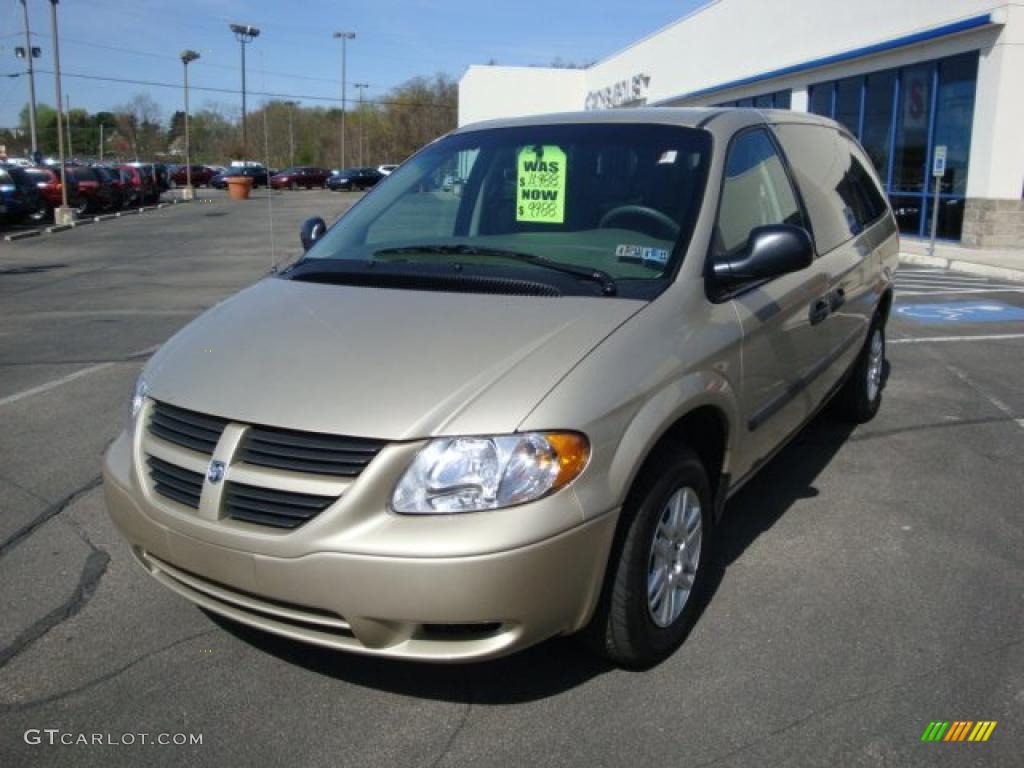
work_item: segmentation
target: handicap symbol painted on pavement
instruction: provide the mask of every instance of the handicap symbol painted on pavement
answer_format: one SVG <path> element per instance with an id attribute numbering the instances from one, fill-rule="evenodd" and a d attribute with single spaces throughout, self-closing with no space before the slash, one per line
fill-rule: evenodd
<path id="1" fill-rule="evenodd" d="M 1024 320 L 1024 308 L 993 301 L 972 301 L 968 302 L 930 303 L 910 304 L 896 307 L 896 312 L 902 317 L 924 323 L 964 323 L 1011 322 Z"/>

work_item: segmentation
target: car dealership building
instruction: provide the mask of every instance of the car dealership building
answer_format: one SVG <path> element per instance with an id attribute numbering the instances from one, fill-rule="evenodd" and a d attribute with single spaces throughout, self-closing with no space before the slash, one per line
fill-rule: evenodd
<path id="1" fill-rule="evenodd" d="M 934 194 L 939 193 L 938 236 L 980 248 L 1024 248 L 1024 3 L 977 0 L 713 0 L 692 13 L 584 69 L 493 66 L 470 66 L 459 83 L 459 125 L 486 119 L 561 111 L 650 106 L 734 106 L 809 111 L 835 118 L 860 140 L 878 169 L 904 235 L 925 237 L 930 231 Z M 945 172 L 939 185 L 931 175 L 937 147 L 946 147 Z"/>

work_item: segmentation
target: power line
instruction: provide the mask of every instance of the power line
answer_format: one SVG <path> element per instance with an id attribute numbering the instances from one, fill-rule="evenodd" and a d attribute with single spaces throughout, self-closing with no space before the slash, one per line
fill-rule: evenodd
<path id="1" fill-rule="evenodd" d="M 158 87 L 170 88 L 180 90 L 181 84 L 164 82 L 111 77 L 68 72 L 62 70 L 62 77 Z M 363 103 L 381 106 L 421 107 L 453 110 L 458 108 L 454 105 L 428 102 L 414 102 L 386 99 L 367 99 Z M 249 91 L 252 95 L 263 96 L 276 99 L 295 99 L 335 103 L 339 101 L 336 97 L 329 97 L 260 91 Z M 206 86 L 190 85 L 190 90 L 202 91 L 234 95 L 239 92 L 235 89 L 221 88 Z M 25 73 L 8 73 L 2 76 L 14 78 L 24 76 Z M 37 73 L 53 75 L 52 71 L 41 69 L 36 69 Z"/>
<path id="2" fill-rule="evenodd" d="M 174 55 L 101 44 L 74 38 L 61 36 L 62 43 L 67 43 L 127 54 L 178 62 L 178 57 Z M 280 77 L 326 83 L 337 84 L 339 80 L 272 70 L 267 70 L 265 74 Z M 223 64 L 217 64 L 204 60 L 203 67 L 235 72 L 239 72 L 241 67 Z M 32 38 L 51 38 L 46 33 L 32 32 Z M 384 56 L 384 58 L 396 58 L 400 60 L 414 60 L 407 57 Z M 370 84 L 371 88 L 385 88 L 390 86 Z M 20 32 L 8 36 L 20 36 Z"/>

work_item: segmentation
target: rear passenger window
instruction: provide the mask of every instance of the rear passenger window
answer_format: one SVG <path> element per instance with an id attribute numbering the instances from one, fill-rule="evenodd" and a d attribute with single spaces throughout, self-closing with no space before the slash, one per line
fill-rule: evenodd
<path id="1" fill-rule="evenodd" d="M 868 169 L 870 162 L 861 149 L 848 138 L 844 136 L 841 142 L 851 154 L 851 164 L 848 179 L 852 194 L 856 195 L 860 200 L 861 210 L 864 216 L 858 220 L 863 227 L 872 223 L 887 211 L 887 205 L 875 178 Z"/>
<path id="2" fill-rule="evenodd" d="M 751 232 L 756 227 L 775 224 L 787 224 L 804 225 L 802 214 L 795 194 L 774 144 L 763 128 L 742 133 L 729 148 L 716 229 L 713 255 L 717 257 L 731 256 L 744 248 Z"/>
<path id="3" fill-rule="evenodd" d="M 825 126 L 788 124 L 776 126 L 775 130 L 786 154 L 808 210 L 819 255 L 828 252 L 860 233 L 886 210 L 885 202 L 855 145 L 835 128 Z"/>

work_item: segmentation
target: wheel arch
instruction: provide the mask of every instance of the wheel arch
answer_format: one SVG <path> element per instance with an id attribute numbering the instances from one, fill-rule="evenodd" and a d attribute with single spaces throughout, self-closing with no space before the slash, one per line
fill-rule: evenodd
<path id="1" fill-rule="evenodd" d="M 733 451 L 739 423 L 738 407 L 734 393 L 727 380 L 719 374 L 697 374 L 665 390 L 659 395 L 649 400 L 635 416 L 625 431 L 609 474 L 621 484 L 623 501 L 631 494 L 638 477 L 658 453 L 674 446 L 685 445 L 697 454 L 706 469 L 716 503 L 716 515 L 720 510 L 719 499 L 724 499 L 727 489 Z"/>

